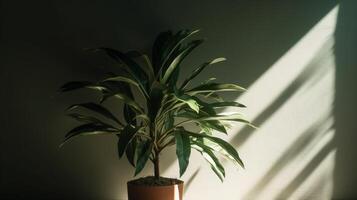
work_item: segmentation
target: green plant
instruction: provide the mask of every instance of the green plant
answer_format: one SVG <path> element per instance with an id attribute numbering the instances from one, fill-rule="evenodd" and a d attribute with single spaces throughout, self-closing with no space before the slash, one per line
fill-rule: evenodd
<path id="1" fill-rule="evenodd" d="M 67 83 L 61 87 L 60 91 L 65 92 L 83 88 L 87 88 L 100 92 L 101 98 L 100 103 L 91 102 L 72 105 L 68 109 L 70 116 L 84 124 L 74 128 L 67 133 L 62 144 L 76 137 L 89 135 L 110 134 L 118 136 L 118 153 L 120 158 L 125 154 L 130 163 L 135 167 L 135 175 L 142 171 L 148 160 L 152 161 L 154 165 L 154 174 L 156 178 L 160 178 L 159 160 L 161 151 L 169 146 L 176 145 L 176 154 L 179 162 L 180 176 L 184 173 L 188 165 L 192 148 L 200 152 L 209 163 L 218 177 L 222 180 L 225 175 L 224 168 L 216 155 L 219 154 L 244 167 L 243 163 L 234 147 L 222 139 L 213 136 L 214 131 L 227 133 L 228 122 L 242 122 L 251 125 L 240 113 L 225 115 L 217 114 L 216 108 L 235 107 L 246 107 L 240 103 L 231 101 L 225 101 L 220 97 L 219 92 L 231 91 L 236 92 L 241 92 L 246 90 L 235 84 L 228 83 L 224 84 L 214 82 L 213 77 L 198 85 L 189 87 L 191 81 L 207 67 L 226 60 L 223 58 L 216 58 L 197 67 L 182 83 L 178 85 L 178 79 L 181 68 L 182 62 L 203 40 L 186 40 L 199 31 L 182 30 L 174 34 L 170 31 L 160 33 L 153 44 L 151 60 L 147 55 L 134 51 L 125 53 L 109 48 L 92 49 L 96 51 L 102 51 L 119 64 L 120 69 L 124 72 L 119 75 L 113 75 L 98 82 L 77 81 Z M 123 103 L 123 119 L 116 118 L 102 103 L 111 98 L 115 98 Z M 94 112 L 95 116 L 80 114 L 78 108 Z M 190 131 L 186 129 L 188 124 L 194 125 L 198 131 Z M 99 115 L 103 118 L 94 117 Z"/>

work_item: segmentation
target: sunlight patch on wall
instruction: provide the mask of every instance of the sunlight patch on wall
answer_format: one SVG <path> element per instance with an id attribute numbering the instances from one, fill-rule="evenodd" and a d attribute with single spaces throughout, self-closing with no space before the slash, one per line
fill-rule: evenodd
<path id="1" fill-rule="evenodd" d="M 190 184 L 185 193 L 185 199 L 221 199 L 228 200 L 251 199 L 304 199 L 312 197 L 316 199 L 330 199 L 332 190 L 332 178 L 335 150 L 331 142 L 334 135 L 332 108 L 334 99 L 335 67 L 333 48 L 334 43 L 333 34 L 335 29 L 338 7 L 335 7 L 298 42 L 249 88 L 237 101 L 246 104 L 249 108 L 244 110 L 248 118 L 253 119 L 260 128 L 256 131 L 252 131 L 240 125 L 235 126 L 230 132 L 226 139 L 231 141 L 237 148 L 246 164 L 246 170 L 237 169 L 228 162 L 224 162 L 227 177 L 222 185 L 209 167 L 197 153 L 192 155 L 190 160 L 191 164 L 183 178 L 185 182 Z M 163 175 L 168 176 L 177 176 L 177 166 L 173 165 Z M 193 173 L 195 178 L 190 180 Z M 194 173 L 199 169 L 198 174 Z"/>

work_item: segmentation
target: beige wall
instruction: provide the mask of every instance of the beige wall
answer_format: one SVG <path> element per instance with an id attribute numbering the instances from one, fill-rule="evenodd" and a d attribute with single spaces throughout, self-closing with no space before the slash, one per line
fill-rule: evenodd
<path id="1" fill-rule="evenodd" d="M 185 75 L 190 72 L 195 64 L 217 56 L 228 57 L 226 63 L 206 71 L 204 76 L 215 76 L 222 81 L 237 82 L 249 88 L 248 92 L 240 97 L 226 95 L 231 99 L 239 99 L 248 105 L 247 113 L 261 128 L 254 132 L 238 125 L 232 129 L 230 138 L 246 161 L 247 169 L 238 171 L 226 162 L 228 172 L 226 181 L 222 184 L 196 154 L 189 160 L 192 164 L 183 179 L 190 183 L 186 193 L 187 199 L 199 199 L 198 194 L 205 195 L 204 199 L 216 199 L 218 193 L 225 200 L 285 197 L 297 198 L 312 197 L 320 199 L 334 195 L 338 197 L 355 197 L 356 174 L 354 170 L 356 156 L 354 111 L 356 111 L 355 73 L 356 31 L 354 10 L 356 3 L 352 1 L 340 1 L 336 38 L 332 37 L 333 27 L 321 28 L 311 40 L 305 40 L 309 32 L 338 4 L 334 1 L 327 0 L 273 1 L 246 0 L 236 1 L 130 1 L 25 1 L 20 4 L 14 1 L 3 1 L 1 8 L 1 40 L 0 78 L 2 86 L 1 139 L 1 156 L 0 197 L 37 198 L 119 199 L 125 199 L 126 182 L 132 178 L 133 170 L 125 160 L 118 160 L 116 153 L 116 137 L 90 137 L 74 141 L 61 150 L 57 148 L 65 132 L 75 123 L 64 116 L 64 110 L 70 103 L 96 99 L 84 93 L 59 95 L 55 92 L 62 83 L 72 80 L 89 80 L 98 78 L 107 71 L 115 70 L 106 57 L 82 52 L 83 47 L 111 46 L 122 50 L 137 49 L 148 51 L 156 34 L 165 29 L 202 28 L 202 37 L 208 38 L 205 44 L 190 57 Z M 162 166 L 166 175 L 177 177 L 176 162 L 173 158 L 174 152 L 172 148 L 166 153 Z M 148 166 L 142 175 L 150 174 L 152 166 Z"/>

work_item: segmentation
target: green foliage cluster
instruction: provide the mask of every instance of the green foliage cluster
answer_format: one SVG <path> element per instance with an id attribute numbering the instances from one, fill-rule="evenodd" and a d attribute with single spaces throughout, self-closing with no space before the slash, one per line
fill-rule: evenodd
<path id="1" fill-rule="evenodd" d="M 180 176 L 186 171 L 191 153 L 191 149 L 195 149 L 202 154 L 218 177 L 223 181 L 225 170 L 217 156 L 223 156 L 244 168 L 243 162 L 234 147 L 213 134 L 217 132 L 222 132 L 226 134 L 230 122 L 241 122 L 253 126 L 239 113 L 226 115 L 218 114 L 217 109 L 229 107 L 245 107 L 244 105 L 233 101 L 224 101 L 219 92 L 242 92 L 246 90 L 237 84 L 216 82 L 213 77 L 197 85 L 192 85 L 191 81 L 195 78 L 208 66 L 224 61 L 226 58 L 217 58 L 199 65 L 180 85 L 178 80 L 183 60 L 197 47 L 202 44 L 203 40 L 191 40 L 190 37 L 200 31 L 181 30 L 176 33 L 169 31 L 160 33 L 154 42 L 151 58 L 137 51 L 132 51 L 124 53 L 111 48 L 98 48 L 93 51 L 102 51 L 119 64 L 122 73 L 118 75 L 113 74 L 109 77 L 97 82 L 77 81 L 66 83 L 59 90 L 65 92 L 85 88 L 99 92 L 101 96 L 100 102 L 91 102 L 72 105 L 68 108 L 69 116 L 83 123 L 83 124 L 70 130 L 65 136 L 63 144 L 74 138 L 81 136 L 105 134 L 112 134 L 118 136 L 118 153 L 120 158 L 126 156 L 131 165 L 135 167 L 135 175 L 141 172 L 147 162 L 151 160 L 155 167 L 155 177 L 159 177 L 159 156 L 163 149 L 176 144 L 176 154 L 179 162 Z M 107 108 L 102 104 L 109 99 L 116 99 L 122 103 L 123 107 L 122 117 L 118 118 Z M 189 124 L 199 131 L 191 131 L 186 127 Z M 91 111 L 93 115 L 83 114 L 84 110 Z"/>

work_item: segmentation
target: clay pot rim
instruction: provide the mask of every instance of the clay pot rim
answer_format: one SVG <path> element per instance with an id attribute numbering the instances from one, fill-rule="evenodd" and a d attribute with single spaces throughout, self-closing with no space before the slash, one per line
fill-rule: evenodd
<path id="1" fill-rule="evenodd" d="M 175 184 L 169 185 L 137 185 L 132 183 L 131 184 L 129 180 L 127 183 L 127 186 L 141 187 L 148 188 L 161 188 L 168 187 L 179 186 L 185 184 L 183 183 L 185 182 L 180 180 L 180 182 Z"/>

